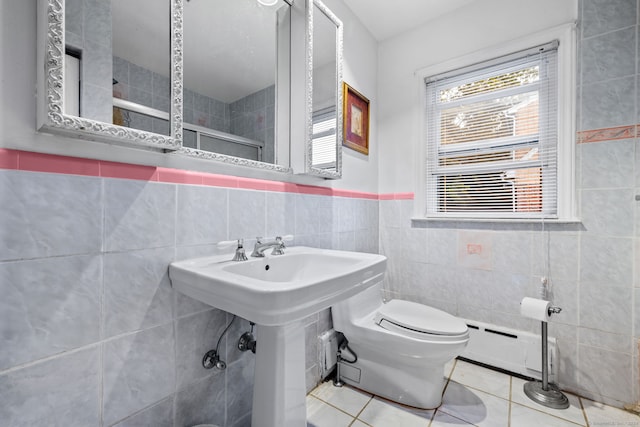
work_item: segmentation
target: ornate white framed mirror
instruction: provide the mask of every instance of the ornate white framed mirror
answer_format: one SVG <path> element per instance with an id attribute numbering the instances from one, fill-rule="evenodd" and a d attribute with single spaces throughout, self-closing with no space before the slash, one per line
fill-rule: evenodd
<path id="1" fill-rule="evenodd" d="M 177 153 L 194 157 L 216 160 L 259 169 L 289 172 L 289 120 L 291 13 L 291 0 L 186 0 L 184 7 L 184 120 L 183 148 Z"/>
<path id="2" fill-rule="evenodd" d="M 153 8 L 146 9 L 134 7 L 126 0 L 85 1 L 81 0 L 38 0 L 38 66 L 41 71 L 38 75 L 38 128 L 45 131 L 90 139 L 157 148 L 167 150 L 176 150 L 182 145 L 182 31 L 183 9 L 182 0 L 155 0 Z M 144 45 L 155 48 L 137 49 L 131 40 L 142 41 Z M 151 54 L 158 51 L 165 52 L 156 57 Z"/>
<path id="3" fill-rule="evenodd" d="M 327 178 L 341 178 L 342 106 L 342 22 L 319 0 L 280 0 L 265 2 L 250 0 L 39 0 L 38 85 L 38 129 L 86 139 L 147 147 L 181 156 L 208 159 L 254 168 L 288 173 L 295 172 Z M 221 25 L 211 25 L 207 17 L 219 19 Z M 243 47 L 239 48 L 238 34 L 245 38 Z M 252 29 L 252 37 L 248 38 L 248 27 Z M 213 26 L 223 31 L 212 32 Z"/>
<path id="4" fill-rule="evenodd" d="M 343 27 L 342 21 L 320 0 L 306 0 L 307 18 L 307 54 L 307 76 L 306 91 L 307 97 L 306 124 L 305 173 L 335 180 L 342 176 L 342 134 L 343 130 L 342 73 Z"/>

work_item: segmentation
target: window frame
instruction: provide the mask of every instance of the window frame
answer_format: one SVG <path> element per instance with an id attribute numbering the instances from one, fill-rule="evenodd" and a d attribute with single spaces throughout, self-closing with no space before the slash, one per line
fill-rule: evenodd
<path id="1" fill-rule="evenodd" d="M 421 98 L 418 121 L 421 125 L 420 140 L 417 148 L 415 197 L 413 221 L 474 221 L 519 222 L 575 222 L 580 220 L 576 217 L 575 173 L 575 146 L 576 64 L 576 25 L 572 23 L 550 29 L 488 48 L 417 70 L 415 75 Z M 427 115 L 427 87 L 425 80 L 432 76 L 442 75 L 469 67 L 475 64 L 497 62 L 515 53 L 552 42 L 558 40 L 557 64 L 558 68 L 557 77 L 557 135 L 558 139 L 557 148 L 558 161 L 557 168 L 557 214 L 554 218 L 507 216 L 493 216 L 467 212 L 463 213 L 459 212 L 440 213 L 433 215 L 428 213 L 426 192 L 428 183 L 427 170 L 427 143 L 429 119 Z"/>

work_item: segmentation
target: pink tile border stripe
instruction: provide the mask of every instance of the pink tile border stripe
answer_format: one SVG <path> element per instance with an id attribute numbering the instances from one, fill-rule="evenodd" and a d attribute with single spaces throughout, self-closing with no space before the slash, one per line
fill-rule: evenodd
<path id="1" fill-rule="evenodd" d="M 233 188 L 280 192 L 376 200 L 414 200 L 413 192 L 379 194 L 275 181 L 264 180 L 201 172 L 96 160 L 0 148 L 0 169 L 15 170 L 126 179 L 182 184 L 189 184 Z M 640 124 L 582 131 L 577 133 L 577 144 L 635 138 L 640 136 Z"/>
<path id="2" fill-rule="evenodd" d="M 413 200 L 414 198 L 414 193 L 410 192 L 412 193 L 390 193 L 380 194 L 378 198 L 380 199 L 378 200 Z"/>
<path id="3" fill-rule="evenodd" d="M 238 177 L 227 175 L 150 166 L 96 160 L 8 149 L 0 149 L 0 169 L 88 176 L 137 180 L 181 184 L 187 184 L 266 191 L 328 196 L 374 200 L 408 200 L 413 199 L 413 193 L 392 193 L 380 195 L 375 193 L 364 192 L 275 181 Z"/>
<path id="4" fill-rule="evenodd" d="M 634 138 L 638 135 L 638 129 L 640 125 L 630 125 L 626 126 L 623 126 L 590 130 L 582 131 L 577 133 L 577 144 L 585 143 L 598 142 L 616 140 Z"/>

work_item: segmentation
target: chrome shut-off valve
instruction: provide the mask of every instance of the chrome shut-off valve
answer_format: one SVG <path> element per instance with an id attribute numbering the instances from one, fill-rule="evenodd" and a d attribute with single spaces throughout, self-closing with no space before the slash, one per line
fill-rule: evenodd
<path id="1" fill-rule="evenodd" d="M 202 364 L 205 369 L 210 369 L 215 368 L 219 370 L 226 370 L 226 364 L 220 357 L 216 350 L 209 350 L 205 355 L 202 360 Z"/>
<path id="2" fill-rule="evenodd" d="M 242 334 L 238 341 L 237 347 L 241 351 L 246 351 L 251 350 L 255 355 L 256 349 L 256 344 L 257 346 L 256 340 L 253 334 L 253 328 L 256 323 L 250 322 L 251 330 L 246 332 Z"/>

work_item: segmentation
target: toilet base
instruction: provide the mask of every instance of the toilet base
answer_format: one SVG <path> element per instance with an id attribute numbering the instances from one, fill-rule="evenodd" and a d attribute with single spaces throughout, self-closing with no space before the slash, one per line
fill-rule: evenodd
<path id="1" fill-rule="evenodd" d="M 378 396 L 406 405 L 422 409 L 434 409 L 441 405 L 444 388 L 446 381 L 444 374 L 444 365 L 413 367 L 404 366 L 400 369 L 360 357 L 355 364 L 340 362 L 340 378 L 343 382 Z"/>

